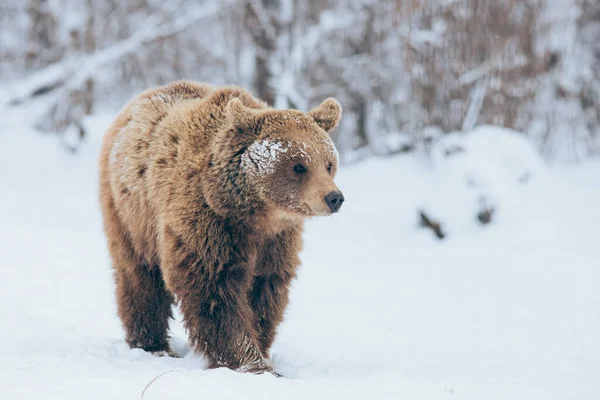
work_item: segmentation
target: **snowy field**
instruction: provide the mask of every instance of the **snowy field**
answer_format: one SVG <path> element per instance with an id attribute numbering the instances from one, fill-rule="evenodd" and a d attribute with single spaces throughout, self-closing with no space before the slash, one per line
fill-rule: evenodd
<path id="1" fill-rule="evenodd" d="M 290 306 L 273 349 L 273 364 L 287 379 L 239 374 L 223 369 L 205 371 L 203 361 L 189 350 L 179 316 L 173 324 L 173 346 L 182 358 L 158 358 L 127 347 L 116 311 L 113 282 L 101 224 L 97 193 L 97 158 L 102 134 L 110 119 L 97 117 L 86 122 L 92 133 L 77 154 L 67 154 L 52 135 L 44 136 L 26 129 L 27 113 L 0 116 L 0 354 L 0 399 L 139 399 L 147 386 L 143 399 L 460 399 L 471 400 L 600 399 L 600 159 L 577 166 L 543 167 L 525 189 L 503 190 L 499 197 L 511 197 L 498 208 L 497 221 L 483 228 L 458 217 L 456 192 L 428 170 L 423 160 L 413 156 L 369 160 L 340 170 L 338 182 L 347 200 L 341 212 L 330 218 L 311 221 L 307 226 L 301 271 L 294 287 Z M 430 231 L 419 228 L 416 213 L 425 197 L 459 221 L 446 240 L 438 241 Z"/>

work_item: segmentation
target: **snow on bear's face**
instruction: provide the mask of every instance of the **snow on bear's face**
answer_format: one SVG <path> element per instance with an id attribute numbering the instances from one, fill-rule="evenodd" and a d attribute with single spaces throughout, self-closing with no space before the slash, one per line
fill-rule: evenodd
<path id="1" fill-rule="evenodd" d="M 312 216 L 329 215 L 338 211 L 344 201 L 344 197 L 334 181 L 338 166 L 338 153 L 328 133 L 338 124 L 341 110 L 336 100 L 329 99 L 307 114 L 293 110 L 271 110 L 259 112 L 242 108 L 242 104 L 234 104 L 238 113 L 256 113 L 261 122 L 256 125 L 261 128 L 254 141 L 245 150 L 241 157 L 241 168 L 258 191 L 265 202 L 285 213 L 300 216 Z"/>

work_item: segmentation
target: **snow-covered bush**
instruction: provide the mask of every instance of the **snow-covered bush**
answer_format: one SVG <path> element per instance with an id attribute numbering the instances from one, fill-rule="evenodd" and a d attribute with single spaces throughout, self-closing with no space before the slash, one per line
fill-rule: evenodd
<path id="1" fill-rule="evenodd" d="M 530 187 L 543 183 L 545 179 L 545 167 L 532 141 L 520 133 L 509 129 L 492 126 L 481 126 L 467 133 L 454 133 L 446 135 L 433 146 L 431 161 L 432 173 L 428 189 L 424 194 L 419 212 L 422 223 L 437 231 L 438 236 L 471 230 L 509 215 L 529 193 Z M 439 224 L 439 228 L 432 224 Z"/>

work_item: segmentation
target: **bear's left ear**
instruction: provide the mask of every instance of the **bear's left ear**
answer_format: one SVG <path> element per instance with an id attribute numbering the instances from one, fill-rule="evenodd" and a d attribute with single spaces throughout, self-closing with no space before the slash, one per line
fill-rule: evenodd
<path id="1" fill-rule="evenodd" d="M 328 133 L 334 129 L 338 124 L 341 117 L 342 108 L 338 101 L 332 98 L 327 98 L 316 108 L 312 110 L 308 113 L 319 126 Z"/>
<path id="2" fill-rule="evenodd" d="M 225 108 L 225 114 L 229 120 L 240 133 L 249 134 L 258 134 L 260 129 L 260 123 L 262 120 L 262 116 L 260 112 L 254 109 L 245 106 L 239 98 L 232 98 L 227 104 Z"/>

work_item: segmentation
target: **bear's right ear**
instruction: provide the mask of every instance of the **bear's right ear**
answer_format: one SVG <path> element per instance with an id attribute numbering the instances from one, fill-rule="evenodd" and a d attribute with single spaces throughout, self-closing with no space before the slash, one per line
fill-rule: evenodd
<path id="1" fill-rule="evenodd" d="M 238 132 L 246 134 L 259 134 L 262 117 L 259 111 L 245 106 L 239 98 L 232 98 L 227 104 L 225 108 L 225 113 L 227 118 L 238 131 Z"/>
<path id="2" fill-rule="evenodd" d="M 325 132 L 329 133 L 336 128 L 340 120 L 342 111 L 341 106 L 338 101 L 332 98 L 328 98 L 321 103 L 318 107 L 312 110 L 307 114 L 313 118 L 313 119 Z"/>

